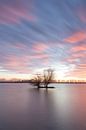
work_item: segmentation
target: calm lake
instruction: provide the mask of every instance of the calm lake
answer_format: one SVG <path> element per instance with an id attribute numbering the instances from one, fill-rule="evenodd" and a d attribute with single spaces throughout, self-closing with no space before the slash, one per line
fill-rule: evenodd
<path id="1" fill-rule="evenodd" d="M 56 87 L 55 89 L 48 89 L 46 92 L 46 89 L 40 89 L 39 91 L 31 86 L 30 84 L 18 83 L 1 83 L 0 86 L 0 130 L 86 130 L 86 84 L 58 84 L 52 85 Z"/>

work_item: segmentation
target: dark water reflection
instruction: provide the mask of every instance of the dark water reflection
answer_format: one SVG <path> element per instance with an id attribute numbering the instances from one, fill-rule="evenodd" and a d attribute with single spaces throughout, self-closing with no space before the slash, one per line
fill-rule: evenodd
<path id="1" fill-rule="evenodd" d="M 86 86 L 84 85 L 59 85 L 55 85 L 58 87 L 55 89 L 50 89 L 46 91 L 45 89 L 40 89 L 38 92 L 38 90 L 34 88 L 30 88 L 30 85 L 26 84 L 0 84 L 0 130 L 86 130 Z"/>

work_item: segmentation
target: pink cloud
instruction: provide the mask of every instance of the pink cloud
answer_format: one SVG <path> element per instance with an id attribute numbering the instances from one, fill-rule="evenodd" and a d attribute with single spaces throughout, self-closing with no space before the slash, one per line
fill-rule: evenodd
<path id="1" fill-rule="evenodd" d="M 23 73 L 29 73 L 32 69 L 33 67 L 33 71 L 34 70 L 33 66 L 38 62 L 40 62 L 40 66 L 43 65 L 41 66 L 48 64 L 49 59 L 49 55 L 45 51 L 48 47 L 47 45 L 42 43 L 40 44 L 35 44 L 35 46 L 32 46 L 31 50 L 32 48 L 31 52 L 28 45 L 29 44 L 18 43 L 10 44 L 9 42 L 9 49 L 12 51 L 9 51 L 9 54 L 3 56 L 1 66 L 3 66 L 3 68 L 7 70 L 12 72 Z"/>
<path id="2" fill-rule="evenodd" d="M 86 48 L 86 44 L 84 43 L 85 44 L 80 45 L 82 44 L 74 46 L 71 48 L 70 47 L 70 51 L 72 54 L 72 58 L 85 58 L 86 56 L 86 52 L 85 54 Z"/>
<path id="3" fill-rule="evenodd" d="M 70 50 L 70 55 L 66 58 L 63 59 L 62 62 L 72 63 L 77 62 L 85 58 L 86 56 L 85 49 L 86 51 L 86 45 L 81 45 L 83 46 L 76 45 L 78 46 L 74 46 L 71 48 L 70 48 L 69 52 Z M 84 51 L 84 52 L 83 53 L 83 51 Z M 82 53 L 81 54 L 81 52 L 82 52 Z"/>
<path id="4" fill-rule="evenodd" d="M 24 56 L 20 57 L 16 56 L 7 56 L 9 57 L 5 57 L 5 63 L 3 67 L 8 70 L 12 70 L 12 71 L 16 72 L 20 73 L 18 72 L 26 73 L 27 72 L 28 73 L 30 69 L 28 64 L 30 64 L 30 60 L 29 57 Z"/>
<path id="5" fill-rule="evenodd" d="M 35 20 L 35 16 L 33 15 L 32 14 L 30 8 L 29 11 L 27 10 L 26 6 L 24 6 L 23 2 L 20 0 L 14 0 L 16 1 L 12 1 L 12 3 L 7 4 L 9 5 L 1 4 L 0 7 L 0 23 L 4 24 L 2 23 L 9 23 L 7 24 L 12 23 L 19 23 L 20 22 L 22 18 L 30 21 L 34 21 Z M 31 2 L 30 5 L 32 4 Z"/>
<path id="6" fill-rule="evenodd" d="M 28 48 L 28 46 L 22 43 L 14 43 L 16 44 L 11 44 L 12 48 L 20 49 L 25 50 L 29 49 Z"/>
<path id="7" fill-rule="evenodd" d="M 34 45 L 33 43 L 32 50 L 33 53 L 31 57 L 33 59 L 40 59 L 41 60 L 42 59 L 45 63 L 44 58 L 46 60 L 46 64 L 49 58 L 49 56 L 46 52 L 47 49 L 49 49 L 49 46 L 45 43 L 35 43 Z"/>
<path id="8" fill-rule="evenodd" d="M 35 63 L 36 62 L 40 60 L 40 64 L 41 62 L 40 66 L 41 65 L 49 64 L 48 63 L 49 56 L 48 55 L 43 53 L 39 53 L 31 54 L 30 56 L 29 52 L 27 55 L 22 54 L 18 56 L 19 55 L 15 56 L 17 55 L 8 55 L 3 57 L 3 63 L 2 64 L 3 68 L 9 71 L 20 73 L 25 73 L 23 74 L 27 73 L 25 74 L 30 73 L 32 72 L 30 71 L 33 71 L 32 67 Z M 22 48 L 20 47 L 22 46 L 18 46 L 18 49 Z"/>
<path id="9" fill-rule="evenodd" d="M 48 45 L 47 45 L 43 43 L 37 43 L 33 45 L 33 50 L 38 53 L 41 53 L 45 51 L 49 48 Z"/>
<path id="10" fill-rule="evenodd" d="M 86 70 L 86 64 L 79 64 L 81 65 L 77 65 L 76 68 L 72 71 L 70 71 L 72 72 L 67 75 L 70 76 L 78 78 L 86 78 L 86 72 L 85 74 Z"/>
<path id="11" fill-rule="evenodd" d="M 36 52 L 44 52 L 47 48 L 48 50 L 48 46 L 46 44 L 42 43 L 36 43 L 35 45 L 34 43 L 33 50 Z"/>
<path id="12" fill-rule="evenodd" d="M 68 56 L 70 57 L 64 59 L 63 62 L 66 62 L 70 64 L 77 61 L 80 57 L 75 57 L 71 55 L 72 56 Z"/>
<path id="13" fill-rule="evenodd" d="M 73 57 L 77 58 L 81 58 L 86 57 L 86 54 L 84 53 L 79 52 L 77 53 L 72 54 Z"/>
<path id="14" fill-rule="evenodd" d="M 46 54 L 42 53 L 38 54 L 35 54 L 30 57 L 33 59 L 48 59 L 50 57 Z"/>
<path id="15" fill-rule="evenodd" d="M 74 43 L 82 41 L 86 39 L 86 33 L 84 32 L 76 32 L 76 33 L 69 37 L 64 40 L 65 42 Z"/>
<path id="16" fill-rule="evenodd" d="M 76 46 L 71 49 L 72 51 L 72 52 L 85 51 L 86 51 L 86 45 L 81 45 L 83 46 Z"/>

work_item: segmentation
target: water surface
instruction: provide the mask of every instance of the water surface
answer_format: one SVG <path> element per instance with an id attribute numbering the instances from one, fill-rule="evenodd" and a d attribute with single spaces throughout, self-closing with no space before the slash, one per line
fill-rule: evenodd
<path id="1" fill-rule="evenodd" d="M 48 89 L 46 92 L 46 89 L 42 89 L 38 90 L 34 88 L 29 84 L 19 84 L 21 83 L 16 84 L 6 83 L 2 83 L 4 84 L 0 84 L 0 130 L 86 130 L 86 85 L 84 84 L 69 84 L 57 84 L 55 89 Z"/>

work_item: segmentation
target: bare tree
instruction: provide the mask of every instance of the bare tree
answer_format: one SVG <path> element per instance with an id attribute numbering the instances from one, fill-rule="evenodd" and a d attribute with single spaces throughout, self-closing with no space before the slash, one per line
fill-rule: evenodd
<path id="1" fill-rule="evenodd" d="M 48 85 L 53 81 L 54 77 L 54 70 L 52 69 L 46 69 L 48 70 L 44 70 L 44 76 L 42 77 L 44 77 L 43 81 L 44 85 L 44 87 L 48 88 Z"/>
<path id="2" fill-rule="evenodd" d="M 37 86 L 38 88 L 42 87 L 40 86 L 42 82 L 42 78 L 40 74 L 36 74 L 34 78 L 33 78 L 31 83 L 35 86 Z"/>
<path id="3" fill-rule="evenodd" d="M 44 88 L 48 88 L 48 85 L 53 82 L 54 78 L 54 70 L 50 68 L 45 70 L 44 71 L 43 75 L 39 74 L 36 74 L 33 78 L 31 82 L 31 84 L 38 87 L 39 88 L 43 87 L 41 85 L 45 86 L 44 87 Z"/>

